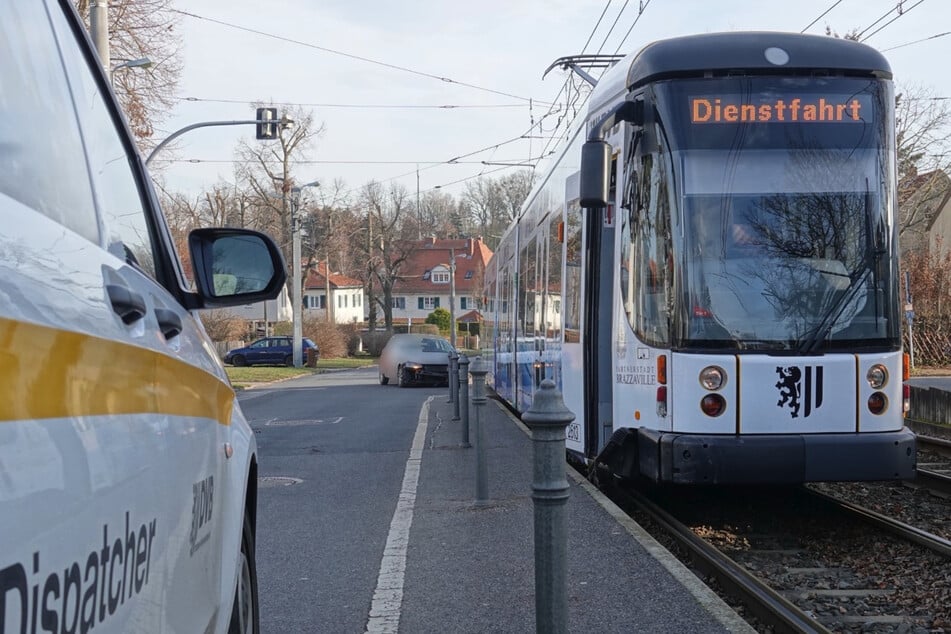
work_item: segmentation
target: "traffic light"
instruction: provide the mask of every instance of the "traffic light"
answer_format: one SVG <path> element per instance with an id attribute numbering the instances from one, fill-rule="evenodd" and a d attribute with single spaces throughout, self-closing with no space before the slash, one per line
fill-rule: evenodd
<path id="1" fill-rule="evenodd" d="M 260 140 L 265 139 L 273 139 L 278 137 L 278 127 L 279 121 L 277 115 L 277 108 L 258 108 L 256 112 L 256 118 L 258 122 L 256 126 L 256 138 Z"/>

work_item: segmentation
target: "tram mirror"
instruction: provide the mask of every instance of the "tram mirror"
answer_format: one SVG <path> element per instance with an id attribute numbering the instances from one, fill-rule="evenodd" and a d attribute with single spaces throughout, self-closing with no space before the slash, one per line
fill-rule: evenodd
<path id="1" fill-rule="evenodd" d="M 609 188 L 608 178 L 611 154 L 611 147 L 606 141 L 587 141 L 582 148 L 580 179 L 580 203 L 583 208 L 603 208 L 607 207 Z"/>

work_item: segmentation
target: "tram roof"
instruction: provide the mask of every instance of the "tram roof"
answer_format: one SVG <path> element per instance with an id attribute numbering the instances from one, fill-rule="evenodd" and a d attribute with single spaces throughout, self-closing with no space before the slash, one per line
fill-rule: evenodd
<path id="1" fill-rule="evenodd" d="M 589 112 L 596 112 L 622 94 L 650 81 L 675 77 L 698 77 L 707 73 L 724 74 L 732 72 L 762 73 L 772 71 L 782 74 L 825 73 L 873 76 L 890 79 L 892 75 L 891 68 L 884 56 L 874 48 L 854 41 L 832 37 L 783 32 L 726 32 L 684 36 L 656 41 L 627 56 L 606 72 L 592 92 Z M 779 48 L 786 52 L 789 61 L 784 64 L 774 64 L 767 60 L 766 49 Z"/>

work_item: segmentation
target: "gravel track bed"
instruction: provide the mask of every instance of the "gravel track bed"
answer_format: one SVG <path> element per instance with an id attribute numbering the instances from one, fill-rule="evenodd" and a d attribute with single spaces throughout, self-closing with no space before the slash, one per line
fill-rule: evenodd
<path id="1" fill-rule="evenodd" d="M 735 491 L 705 490 L 666 492 L 650 496 L 700 535 L 835 632 L 907 632 L 917 634 L 951 632 L 951 560 L 847 517 L 792 487 Z M 850 501 L 878 511 L 930 531 L 929 525 L 948 527 L 949 502 L 899 485 L 862 484 L 822 485 L 830 494 L 841 495 Z M 759 632 L 772 631 L 753 619 L 748 619 Z M 651 531 L 650 522 L 638 513 L 634 518 Z M 667 547 L 672 547 L 655 526 L 654 533 Z M 892 507 L 906 510 L 904 518 L 891 511 Z M 881 616 L 882 622 L 862 621 L 871 616 Z M 912 518 L 931 518 L 926 525 Z"/>

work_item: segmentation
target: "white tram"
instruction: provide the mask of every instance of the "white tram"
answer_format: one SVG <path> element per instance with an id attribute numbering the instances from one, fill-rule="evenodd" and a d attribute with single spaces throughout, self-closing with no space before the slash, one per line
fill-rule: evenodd
<path id="1" fill-rule="evenodd" d="M 486 331 L 484 356 L 493 360 L 489 381 L 498 395 L 519 411 L 527 410 L 542 379 L 553 378 L 576 417 L 566 431 L 569 452 L 624 477 L 644 476 L 656 481 L 697 484 L 903 479 L 914 474 L 915 436 L 902 424 L 909 392 L 900 332 L 894 97 L 890 67 L 882 55 L 866 45 L 828 37 L 763 32 L 697 35 L 655 42 L 614 64 L 592 90 L 587 112 L 529 195 L 517 221 L 507 231 L 486 272 Z"/>

